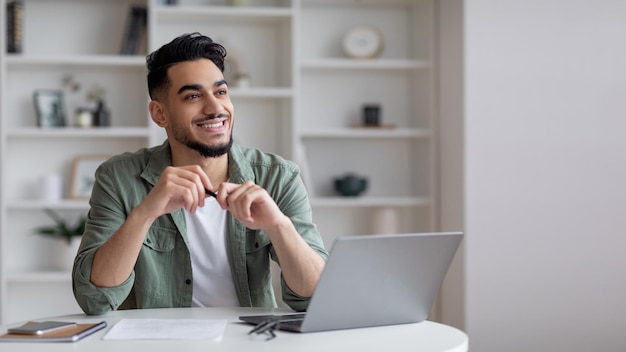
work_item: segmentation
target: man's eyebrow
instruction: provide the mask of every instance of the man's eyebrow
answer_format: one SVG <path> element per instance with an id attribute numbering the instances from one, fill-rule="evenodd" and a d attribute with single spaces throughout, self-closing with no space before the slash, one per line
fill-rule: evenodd
<path id="1" fill-rule="evenodd" d="M 216 81 L 214 84 L 214 87 L 218 87 L 223 85 L 227 85 L 227 83 L 225 79 L 221 79 L 223 80 Z"/>
<path id="2" fill-rule="evenodd" d="M 178 91 L 177 94 L 180 94 L 186 91 L 191 90 L 195 91 L 199 91 L 202 89 L 202 85 L 196 84 L 191 84 L 187 85 L 183 85 Z"/>
<path id="3" fill-rule="evenodd" d="M 180 94 L 186 91 L 190 90 L 195 91 L 199 91 L 201 90 L 203 86 L 199 84 L 187 84 L 189 85 L 184 85 L 178 90 L 177 94 Z M 213 85 L 214 87 L 218 87 L 223 85 L 227 85 L 227 84 L 226 80 L 222 79 L 223 80 L 216 81 Z"/>

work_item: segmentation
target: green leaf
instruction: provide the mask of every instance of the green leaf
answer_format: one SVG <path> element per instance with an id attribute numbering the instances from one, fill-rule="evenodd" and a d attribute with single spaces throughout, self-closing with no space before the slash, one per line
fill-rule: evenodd
<path id="1" fill-rule="evenodd" d="M 52 226 L 42 227 L 35 229 L 36 233 L 43 235 L 59 238 L 63 238 L 69 243 L 71 242 L 72 238 L 82 236 L 84 232 L 87 219 L 86 216 L 80 216 L 76 225 L 72 226 L 67 224 L 64 219 L 51 209 L 44 209 L 45 212 L 55 221 L 56 225 Z"/>

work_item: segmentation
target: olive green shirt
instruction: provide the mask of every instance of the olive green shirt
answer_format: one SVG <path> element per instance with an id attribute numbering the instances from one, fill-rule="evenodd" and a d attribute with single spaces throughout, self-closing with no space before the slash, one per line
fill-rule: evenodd
<path id="1" fill-rule="evenodd" d="M 116 156 L 101 165 L 96 172 L 96 178 L 91 197 L 87 224 L 80 248 L 75 260 L 72 277 L 75 299 L 86 314 L 101 314 L 111 310 L 142 308 L 191 307 L 193 275 L 186 231 L 185 217 L 182 209 L 159 217 L 154 222 L 146 235 L 133 271 L 126 281 L 117 287 L 97 287 L 90 282 L 90 274 L 95 253 L 122 225 L 131 211 L 141 203 L 156 183 L 164 169 L 171 164 L 171 150 L 167 141 L 162 145 Z M 244 147 L 234 144 L 229 154 L 229 181 L 235 183 L 242 183 L 249 180 L 266 189 L 283 213 L 288 216 L 303 239 L 326 260 L 328 255 L 316 226 L 312 221 L 312 213 L 307 194 L 296 165 L 275 155 Z M 247 228 L 227 213 L 227 253 L 240 306 L 276 307 L 276 302 L 272 286 L 270 271 L 270 259 L 278 262 L 274 248 L 264 232 Z M 306 309 L 309 299 L 295 294 L 281 276 L 282 300 L 294 310 L 301 311 Z"/>

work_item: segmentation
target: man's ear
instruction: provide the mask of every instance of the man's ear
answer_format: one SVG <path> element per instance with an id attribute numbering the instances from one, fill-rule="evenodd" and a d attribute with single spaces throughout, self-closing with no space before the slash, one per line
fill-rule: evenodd
<path id="1" fill-rule="evenodd" d="M 151 100 L 149 104 L 149 110 L 152 120 L 160 127 L 166 127 L 168 122 L 164 107 L 161 103 L 155 100 Z"/>

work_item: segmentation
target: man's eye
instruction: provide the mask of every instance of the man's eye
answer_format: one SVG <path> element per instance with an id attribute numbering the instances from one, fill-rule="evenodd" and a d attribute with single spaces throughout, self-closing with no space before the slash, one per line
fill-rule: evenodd
<path id="1" fill-rule="evenodd" d="M 191 94 L 187 95 L 185 99 L 188 100 L 196 99 L 200 97 L 200 95 L 198 94 Z"/>

